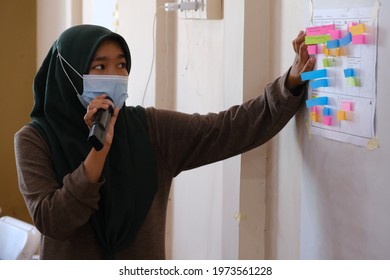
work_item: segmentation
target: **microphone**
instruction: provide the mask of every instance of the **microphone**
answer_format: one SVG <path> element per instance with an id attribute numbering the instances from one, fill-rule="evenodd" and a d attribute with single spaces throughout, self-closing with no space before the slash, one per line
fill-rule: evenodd
<path id="1" fill-rule="evenodd" d="M 99 151 L 103 148 L 105 141 L 106 134 L 108 126 L 109 123 L 114 110 L 112 106 L 108 106 L 110 107 L 107 110 L 103 109 L 98 109 L 98 110 L 95 117 L 89 132 L 88 141 L 95 149 L 95 150 Z M 107 96 L 106 99 L 112 100 L 111 98 Z"/>

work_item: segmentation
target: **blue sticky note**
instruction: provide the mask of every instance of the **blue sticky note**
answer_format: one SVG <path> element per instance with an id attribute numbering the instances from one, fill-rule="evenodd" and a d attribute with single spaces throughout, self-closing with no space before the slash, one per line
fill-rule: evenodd
<path id="1" fill-rule="evenodd" d="M 352 77 L 354 77 L 355 76 L 354 71 L 355 70 L 351 68 L 348 68 L 344 69 L 344 72 L 345 78 Z"/>
<path id="2" fill-rule="evenodd" d="M 323 116 L 331 116 L 331 109 L 328 107 L 324 107 L 323 110 Z"/>
<path id="3" fill-rule="evenodd" d="M 340 43 L 338 39 L 334 39 L 336 40 L 331 40 L 327 42 L 327 46 L 326 44 L 327 49 L 334 49 L 339 47 Z"/>
<path id="4" fill-rule="evenodd" d="M 340 46 L 346 46 L 352 42 L 352 35 L 349 31 L 348 34 L 341 38 L 339 41 Z"/>
<path id="5" fill-rule="evenodd" d="M 324 96 L 322 97 L 318 97 L 307 100 L 306 103 L 307 108 L 314 107 L 312 106 L 324 105 L 328 105 L 328 97 Z"/>
<path id="6" fill-rule="evenodd" d="M 329 86 L 328 81 L 328 79 L 317 79 L 319 80 L 315 80 L 309 83 L 309 84 L 312 89 L 316 89 L 322 87 L 327 87 Z"/>
<path id="7" fill-rule="evenodd" d="M 323 78 L 327 77 L 327 73 L 326 69 L 322 69 L 320 70 L 316 70 L 302 73 L 301 76 L 302 81 L 312 80 L 320 78 Z"/>

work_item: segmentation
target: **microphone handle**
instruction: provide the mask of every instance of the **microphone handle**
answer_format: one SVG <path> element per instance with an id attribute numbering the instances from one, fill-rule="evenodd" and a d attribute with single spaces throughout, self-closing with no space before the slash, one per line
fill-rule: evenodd
<path id="1" fill-rule="evenodd" d="M 111 105 L 107 110 L 101 109 L 97 110 L 96 116 L 92 124 L 89 134 L 88 138 L 88 142 L 95 148 L 95 150 L 99 151 L 103 148 L 105 141 L 107 129 L 113 112 L 113 109 Z"/>

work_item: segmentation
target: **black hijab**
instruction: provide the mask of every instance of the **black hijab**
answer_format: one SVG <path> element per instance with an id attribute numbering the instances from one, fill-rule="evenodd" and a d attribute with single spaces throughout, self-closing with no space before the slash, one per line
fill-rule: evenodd
<path id="1" fill-rule="evenodd" d="M 129 49 L 123 37 L 105 28 L 92 25 L 78 25 L 70 28 L 61 34 L 50 50 L 36 76 L 34 82 L 34 99 L 35 103 L 31 115 L 32 121 L 29 125 L 37 129 L 40 134 L 45 138 L 52 152 L 54 165 L 58 181 L 62 185 L 64 176 L 78 168 L 91 149 L 91 145 L 87 142 L 88 128 L 83 120 L 86 110 L 78 99 L 76 92 L 65 73 L 59 60 L 59 53 L 79 74 L 87 74 L 95 52 L 103 41 L 109 39 L 115 40 L 120 43 L 125 54 L 128 72 L 130 72 L 131 60 Z M 103 175 L 105 182 L 100 191 L 99 210 L 90 218 L 105 258 L 113 258 L 116 252 L 127 246 L 143 222 L 148 212 L 157 188 L 157 174 L 155 157 L 147 132 L 147 126 L 144 108 L 123 106 L 119 113 L 115 126 L 114 138 L 104 166 Z M 63 63 L 64 68 L 79 93 L 83 92 L 82 78 L 75 73 L 67 64 Z"/>

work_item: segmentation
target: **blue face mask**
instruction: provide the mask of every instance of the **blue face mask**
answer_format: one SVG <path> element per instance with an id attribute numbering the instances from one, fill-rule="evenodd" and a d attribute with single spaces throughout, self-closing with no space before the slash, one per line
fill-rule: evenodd
<path id="1" fill-rule="evenodd" d="M 96 97 L 103 94 L 107 94 L 113 101 L 114 105 L 120 109 L 125 102 L 128 96 L 127 90 L 128 82 L 128 76 L 108 75 L 83 75 L 83 95 L 78 95 L 79 99 L 86 108 L 92 100 Z"/>
<path id="2" fill-rule="evenodd" d="M 80 101 L 86 109 L 90 102 L 99 95 L 106 94 L 113 100 L 114 106 L 121 109 L 125 102 L 128 96 L 128 88 L 127 90 L 128 82 L 128 76 L 110 75 L 80 75 L 59 53 L 58 56 L 62 67 L 66 75 L 76 92 Z M 81 96 L 66 71 L 63 65 L 62 60 L 74 71 L 83 79 L 83 93 Z"/>

